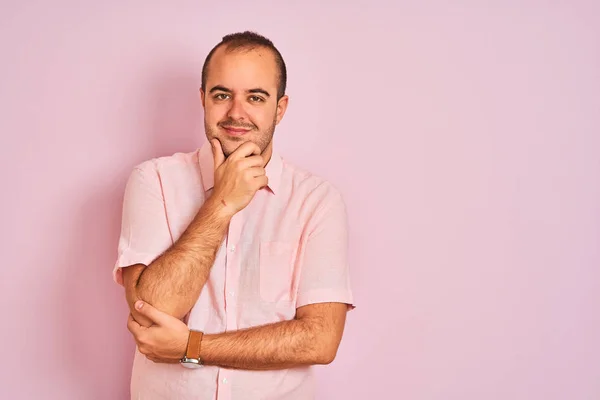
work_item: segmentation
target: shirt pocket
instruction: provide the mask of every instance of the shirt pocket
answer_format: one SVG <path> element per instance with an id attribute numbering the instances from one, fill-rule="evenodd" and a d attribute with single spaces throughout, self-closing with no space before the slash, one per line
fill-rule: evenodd
<path id="1" fill-rule="evenodd" d="M 271 242 L 261 242 L 259 252 L 260 296 L 263 301 L 276 303 L 281 302 L 291 302 L 293 293 L 294 247 L 290 242 Z"/>

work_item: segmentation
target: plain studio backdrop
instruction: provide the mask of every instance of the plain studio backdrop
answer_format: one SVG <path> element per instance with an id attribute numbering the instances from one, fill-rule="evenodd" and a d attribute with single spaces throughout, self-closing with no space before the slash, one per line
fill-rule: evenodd
<path id="1" fill-rule="evenodd" d="M 336 361 L 317 370 L 319 399 L 510 400 L 594 400 L 600 398 L 600 6 L 593 1 L 389 2 L 258 2 L 29 0 L 2 2 L 0 14 L 1 255 L 0 282 L 1 329 L 0 399 L 127 399 L 134 343 L 126 327 L 127 310 L 122 289 L 112 282 L 125 180 L 137 162 L 196 148 L 204 142 L 203 115 L 198 96 L 201 67 L 208 50 L 226 34 L 248 29 L 267 35 L 280 49 L 289 67 L 289 109 L 274 138 L 283 158 L 332 181 L 342 191 L 348 206 L 351 231 L 351 272 L 357 308 L 351 312 Z"/>

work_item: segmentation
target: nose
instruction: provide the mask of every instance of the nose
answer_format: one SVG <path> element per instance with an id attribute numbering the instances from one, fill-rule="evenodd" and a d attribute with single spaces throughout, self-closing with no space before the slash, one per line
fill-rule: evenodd
<path id="1" fill-rule="evenodd" d="M 238 98 L 234 98 L 230 103 L 231 104 L 230 108 L 228 112 L 228 117 L 232 119 L 237 121 L 244 120 L 246 114 L 244 109 L 244 105 L 242 100 Z"/>

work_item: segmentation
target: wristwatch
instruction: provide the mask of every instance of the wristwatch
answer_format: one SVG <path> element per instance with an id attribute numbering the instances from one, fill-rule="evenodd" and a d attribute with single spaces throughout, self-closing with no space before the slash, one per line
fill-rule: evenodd
<path id="1" fill-rule="evenodd" d="M 190 330 L 188 340 L 186 351 L 184 356 L 180 361 L 181 365 L 187 368 L 193 369 L 202 367 L 202 362 L 200 358 L 201 340 L 202 342 L 203 332 L 194 330 Z"/>

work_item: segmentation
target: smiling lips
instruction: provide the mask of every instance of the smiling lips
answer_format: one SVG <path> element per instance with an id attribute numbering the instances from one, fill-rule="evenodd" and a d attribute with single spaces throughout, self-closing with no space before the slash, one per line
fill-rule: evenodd
<path id="1" fill-rule="evenodd" d="M 236 127 L 226 126 L 222 126 L 222 127 L 227 133 L 228 134 L 232 136 L 241 136 L 249 132 L 250 132 L 251 129 L 247 128 Z"/>

